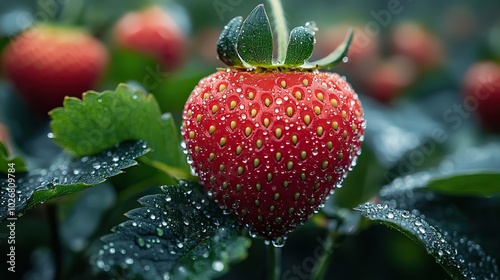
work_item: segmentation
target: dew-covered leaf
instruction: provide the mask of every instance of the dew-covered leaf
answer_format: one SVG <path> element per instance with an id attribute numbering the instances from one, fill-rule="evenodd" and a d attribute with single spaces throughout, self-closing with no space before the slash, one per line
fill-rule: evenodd
<path id="1" fill-rule="evenodd" d="M 137 164 L 135 159 L 147 153 L 149 150 L 148 146 L 142 141 L 129 141 L 121 144 L 117 144 L 110 149 L 95 155 L 78 158 L 74 158 L 67 154 L 63 154 L 58 158 L 54 162 L 49 168 L 32 170 L 15 178 L 15 188 L 12 189 L 6 176 L 0 177 L 0 222 L 10 216 L 14 216 L 36 205 L 43 203 L 47 200 L 77 192 L 100 183 L 112 176 L 119 174 L 124 169 Z"/>
<path id="2" fill-rule="evenodd" d="M 500 212 L 500 196 L 498 190 L 498 177 L 500 173 L 500 144 L 491 142 L 482 146 L 464 148 L 445 158 L 436 168 L 406 176 L 399 177 L 381 190 L 378 199 L 382 204 L 386 204 L 393 208 L 409 211 L 417 211 L 430 224 L 439 229 L 442 234 L 448 237 L 447 241 L 456 247 L 463 258 L 464 264 L 484 263 L 478 268 L 489 267 L 490 272 L 496 273 L 494 277 L 485 276 L 480 279 L 498 279 L 498 270 L 496 266 L 492 269 L 488 266 L 500 257 L 500 243 L 497 236 L 500 231 L 500 224 L 491 221 L 496 221 Z M 478 253 L 480 248 L 492 257 L 483 257 Z"/>
<path id="3" fill-rule="evenodd" d="M 269 19 L 262 3 L 254 9 L 244 21 L 241 27 L 237 42 L 237 50 L 241 58 L 248 64 L 256 66 L 272 66 L 273 46 L 273 36 Z"/>
<path id="4" fill-rule="evenodd" d="M 420 216 L 417 211 L 410 212 L 406 210 L 397 209 L 381 204 L 376 205 L 367 203 L 355 208 L 364 216 L 371 220 L 378 221 L 401 232 L 417 243 L 423 246 L 429 254 L 435 258 L 437 263 L 441 265 L 453 279 L 498 279 L 499 275 L 497 264 L 495 259 L 487 254 L 480 245 L 464 237 L 462 237 L 443 231 L 438 227 Z"/>
<path id="5" fill-rule="evenodd" d="M 241 59 L 238 54 L 236 46 L 238 37 L 243 20 L 242 16 L 239 16 L 232 19 L 224 28 L 218 40 L 217 45 L 217 50 L 218 58 L 228 66 L 243 66 Z"/>
<path id="6" fill-rule="evenodd" d="M 17 173 L 27 172 L 27 167 L 24 162 L 22 158 L 15 156 L 17 157 L 10 157 L 7 148 L 4 143 L 0 142 L 0 173 L 4 173 L 7 174 L 9 169 L 9 164 L 13 164 L 15 167 L 10 169 Z"/>
<path id="7" fill-rule="evenodd" d="M 134 279 L 138 278 L 149 279 L 208 279 L 219 276 L 227 270 L 229 263 L 244 258 L 249 244 L 248 238 L 241 236 L 241 227 L 238 222 L 229 216 L 225 216 L 217 205 L 206 196 L 198 184 L 182 180 L 177 186 L 166 186 L 162 187 L 164 194 L 145 196 L 138 201 L 144 206 L 131 211 L 126 214 L 131 220 L 124 222 L 113 229 L 113 233 L 102 238 L 104 245 L 93 258 L 93 264 L 98 272 L 104 272 L 121 279 Z"/>
<path id="8" fill-rule="evenodd" d="M 145 140 L 154 151 L 147 156 L 152 159 L 174 167 L 181 167 L 187 170 L 187 164 L 180 146 L 180 136 L 173 119 L 170 114 L 162 114 L 158 105 L 153 95 L 145 93 L 139 90 L 135 91 L 125 84 L 120 84 L 115 91 L 105 91 L 100 93 L 92 91 L 85 93 L 82 100 L 75 98 L 65 98 L 64 107 L 54 109 L 50 114 L 52 118 L 51 126 L 53 133 L 53 140 L 70 152 L 78 156 L 84 156 L 97 153 L 125 140 Z"/>
<path id="9" fill-rule="evenodd" d="M 314 43 L 314 33 L 309 29 L 305 27 L 296 27 L 291 31 L 288 44 L 285 62 L 285 65 L 296 66 L 302 65 L 311 55 L 313 51 Z"/>

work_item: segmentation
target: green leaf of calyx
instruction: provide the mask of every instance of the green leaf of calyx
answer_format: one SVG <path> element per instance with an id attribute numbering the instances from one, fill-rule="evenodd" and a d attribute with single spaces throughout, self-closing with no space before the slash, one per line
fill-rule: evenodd
<path id="1" fill-rule="evenodd" d="M 242 24 L 240 32 L 238 36 L 237 45 L 237 50 L 243 61 L 253 66 L 257 66 L 268 67 L 272 66 L 273 54 L 273 36 L 269 20 L 263 5 L 261 3 L 252 11 Z"/>
<path id="2" fill-rule="evenodd" d="M 148 146 L 142 141 L 130 141 L 115 145 L 113 148 L 92 156 L 87 156 L 80 158 L 74 158 L 67 154 L 63 154 L 47 169 L 43 169 L 33 170 L 20 176 L 15 178 L 15 187 L 12 189 L 12 181 L 5 177 L 0 178 L 0 221 L 5 220 L 9 216 L 13 216 L 23 212 L 36 205 L 57 197 L 74 193 L 98 184 L 110 177 L 121 173 L 123 169 L 136 165 L 137 163 L 134 159 L 146 154 L 149 150 Z"/>
<path id="3" fill-rule="evenodd" d="M 0 173 L 5 173 L 5 174 L 9 173 L 8 171 L 9 167 L 9 164 L 13 164 L 15 168 L 14 167 L 15 173 L 27 172 L 27 167 L 25 164 L 23 159 L 19 157 L 11 157 L 6 146 L 3 142 L 0 141 Z"/>
<path id="4" fill-rule="evenodd" d="M 232 19 L 224 28 L 221 34 L 217 43 L 217 52 L 219 59 L 227 65 L 236 67 L 244 65 L 241 59 L 238 54 L 237 47 L 236 48 L 238 37 L 243 20 L 242 16 L 239 16 Z"/>
<path id="5" fill-rule="evenodd" d="M 72 154 L 79 156 L 94 154 L 126 140 L 145 140 L 153 151 L 147 157 L 152 160 L 161 162 L 169 166 L 176 167 L 186 171 L 186 177 L 189 173 L 187 163 L 180 145 L 180 135 L 170 114 L 162 114 L 154 96 L 138 90 L 135 91 L 125 84 L 120 84 L 115 91 L 108 91 L 100 92 L 90 91 L 84 94 L 82 100 L 72 97 L 64 99 L 64 107 L 55 109 L 49 113 L 52 119 L 51 126 L 53 133 L 53 140 Z"/>
<path id="6" fill-rule="evenodd" d="M 299 66 L 305 63 L 306 60 L 312 55 L 314 44 L 314 33 L 309 29 L 305 27 L 296 27 L 291 31 L 286 54 L 285 65 L 290 66 Z"/>
<path id="7" fill-rule="evenodd" d="M 495 263 L 495 259 L 487 255 L 479 245 L 463 237 L 458 237 L 442 231 L 436 226 L 421 218 L 405 210 L 395 209 L 386 205 L 366 203 L 355 208 L 364 216 L 371 220 L 379 221 L 388 226 L 399 231 L 426 249 L 453 279 L 498 279 L 499 275 L 498 268 Z"/>
<path id="8" fill-rule="evenodd" d="M 347 55 L 349 47 L 352 41 L 354 34 L 353 30 L 350 30 L 347 35 L 346 40 L 340 45 L 331 53 L 327 56 L 321 59 L 311 62 L 307 62 L 300 66 L 300 68 L 305 69 L 328 68 L 330 68 L 341 62 L 343 58 Z"/>
<path id="9" fill-rule="evenodd" d="M 241 227 L 238 222 L 229 216 L 224 215 L 219 207 L 206 196 L 200 185 L 186 181 L 182 181 L 176 186 L 165 186 L 161 188 L 164 194 L 150 195 L 142 198 L 138 201 L 145 207 L 132 210 L 125 215 L 132 220 L 124 222 L 113 229 L 113 233 L 102 238 L 104 245 L 93 258 L 93 263 L 97 271 L 104 272 L 111 275 L 119 275 L 127 279 L 134 279 L 138 277 L 145 279 L 210 279 L 221 275 L 226 271 L 229 263 L 243 259 L 250 242 L 248 238 L 241 236 Z"/>

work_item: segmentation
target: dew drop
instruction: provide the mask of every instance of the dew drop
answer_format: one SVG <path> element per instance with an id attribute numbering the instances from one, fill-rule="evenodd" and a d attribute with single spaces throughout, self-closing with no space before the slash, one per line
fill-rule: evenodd
<path id="1" fill-rule="evenodd" d="M 224 268 L 224 264 L 220 261 L 214 261 L 212 264 L 212 269 L 218 272 L 222 271 Z"/>
<path id="2" fill-rule="evenodd" d="M 278 237 L 272 240 L 272 245 L 275 247 L 280 248 L 284 246 L 286 242 L 287 237 L 285 236 L 280 236 L 282 237 Z"/>

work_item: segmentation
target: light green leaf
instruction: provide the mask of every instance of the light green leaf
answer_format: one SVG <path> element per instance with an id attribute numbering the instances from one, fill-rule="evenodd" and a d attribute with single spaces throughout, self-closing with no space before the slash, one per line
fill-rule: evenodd
<path id="1" fill-rule="evenodd" d="M 14 164 L 15 168 L 14 168 L 16 173 L 20 173 L 25 172 L 27 171 L 27 167 L 25 164 L 23 159 L 19 157 L 10 157 L 7 148 L 4 143 L 0 142 L 0 173 L 4 173 L 6 174 L 8 173 L 9 165 L 7 164 Z"/>
<path id="2" fill-rule="evenodd" d="M 145 196 L 138 201 L 145 207 L 132 210 L 126 214 L 131 220 L 123 223 L 113 229 L 114 233 L 102 238 L 104 245 L 93 258 L 93 263 L 97 271 L 106 273 L 110 275 L 119 275 L 121 279 L 135 279 L 139 277 L 143 279 L 211 279 L 219 276 L 228 270 L 228 264 L 245 258 L 250 242 L 248 238 L 241 236 L 241 227 L 233 217 L 224 215 L 219 207 L 206 196 L 200 185 L 182 180 L 177 186 L 166 186 L 162 187 L 164 194 Z"/>
<path id="3" fill-rule="evenodd" d="M 247 63 L 253 66 L 272 66 L 273 46 L 273 37 L 269 19 L 263 6 L 261 3 L 252 11 L 242 24 L 237 43 L 237 50 L 241 58 Z"/>
<path id="4" fill-rule="evenodd" d="M 92 156 L 87 156 L 80 158 L 74 158 L 67 154 L 63 154 L 47 169 L 43 169 L 33 170 L 27 173 L 20 175 L 14 173 L 15 177 L 9 176 L 1 176 L 0 181 L 0 222 L 10 216 L 14 216 L 48 200 L 53 199 L 57 197 L 74 193 L 98 184 L 110 177 L 119 174 L 124 169 L 137 164 L 134 159 L 147 153 L 149 150 L 148 146 L 142 141 L 135 141 L 117 144 L 110 149 Z"/>
<path id="5" fill-rule="evenodd" d="M 75 98 L 65 98 L 64 107 L 55 109 L 49 113 L 52 119 L 51 126 L 53 133 L 53 140 L 68 151 L 77 156 L 83 156 L 97 153 L 125 140 L 137 140 L 141 139 L 147 141 L 153 151 L 148 157 L 174 167 L 179 167 L 187 169 L 187 163 L 181 149 L 179 132 L 170 114 L 162 115 L 154 96 L 138 90 L 134 91 L 125 84 L 120 84 L 115 91 L 94 92 L 90 91 L 84 94 L 82 100 Z"/>

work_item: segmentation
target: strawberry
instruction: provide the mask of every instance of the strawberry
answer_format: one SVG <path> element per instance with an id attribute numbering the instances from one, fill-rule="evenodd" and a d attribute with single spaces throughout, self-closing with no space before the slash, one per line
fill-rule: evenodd
<path id="1" fill-rule="evenodd" d="M 416 79 L 416 67 L 412 61 L 405 57 L 399 56 L 392 56 L 392 57 L 379 61 L 374 65 L 370 67 L 364 72 L 364 76 L 362 80 L 363 85 L 367 94 L 378 101 L 385 104 L 390 104 L 400 96 Z"/>
<path id="2" fill-rule="evenodd" d="M 93 88 L 105 70 L 108 60 L 107 50 L 99 41 L 80 30 L 53 26 L 38 26 L 29 29 L 17 36 L 6 48 L 3 54 L 3 66 L 5 74 L 20 94 L 32 107 L 44 112 L 61 105 L 65 96 L 80 96 L 84 92 Z"/>
<path id="3" fill-rule="evenodd" d="M 465 75 L 464 82 L 464 105 L 467 110 L 475 112 L 478 117 L 480 122 L 485 129 L 496 132 L 500 132 L 500 124 L 498 121 L 500 117 L 500 65 L 494 62 L 488 61 L 479 62 L 471 66 Z"/>
<path id="4" fill-rule="evenodd" d="M 394 54 L 399 55 L 406 56 L 412 60 L 418 66 L 419 70 L 423 71 L 440 67 L 444 62 L 445 52 L 443 42 L 435 35 L 417 23 L 411 22 L 408 22 L 397 25 L 393 31 L 389 43 Z"/>
<path id="5" fill-rule="evenodd" d="M 169 14 L 165 10 L 158 6 L 151 6 L 145 9 L 128 13 L 123 16 L 117 23 L 114 28 L 113 33 L 116 44 L 120 47 L 149 55 L 161 61 L 164 68 L 168 70 L 176 70 L 181 66 L 185 59 L 185 52 L 187 48 L 186 38 L 176 23 Z"/>
<path id="6" fill-rule="evenodd" d="M 329 67 L 341 60 L 347 52 L 348 43 L 353 35 L 331 55 L 326 59 L 313 62 L 305 61 L 311 54 L 315 34 L 304 26 L 292 30 L 284 62 L 272 61 L 272 34 L 263 5 L 258 5 L 244 23 L 239 16 L 232 20 L 225 28 L 218 42 L 218 57 L 229 66 L 201 80 L 192 92 L 184 107 L 182 133 L 192 169 L 208 193 L 225 210 L 234 212 L 240 221 L 249 228 L 252 234 L 271 240 L 283 239 L 286 233 L 303 223 L 322 205 L 335 188 L 339 187 L 359 154 L 364 131 L 363 111 L 357 96 L 348 83 L 337 74 L 319 72 L 316 68 Z M 259 40 L 252 36 L 245 38 L 245 34 L 258 34 Z"/>

